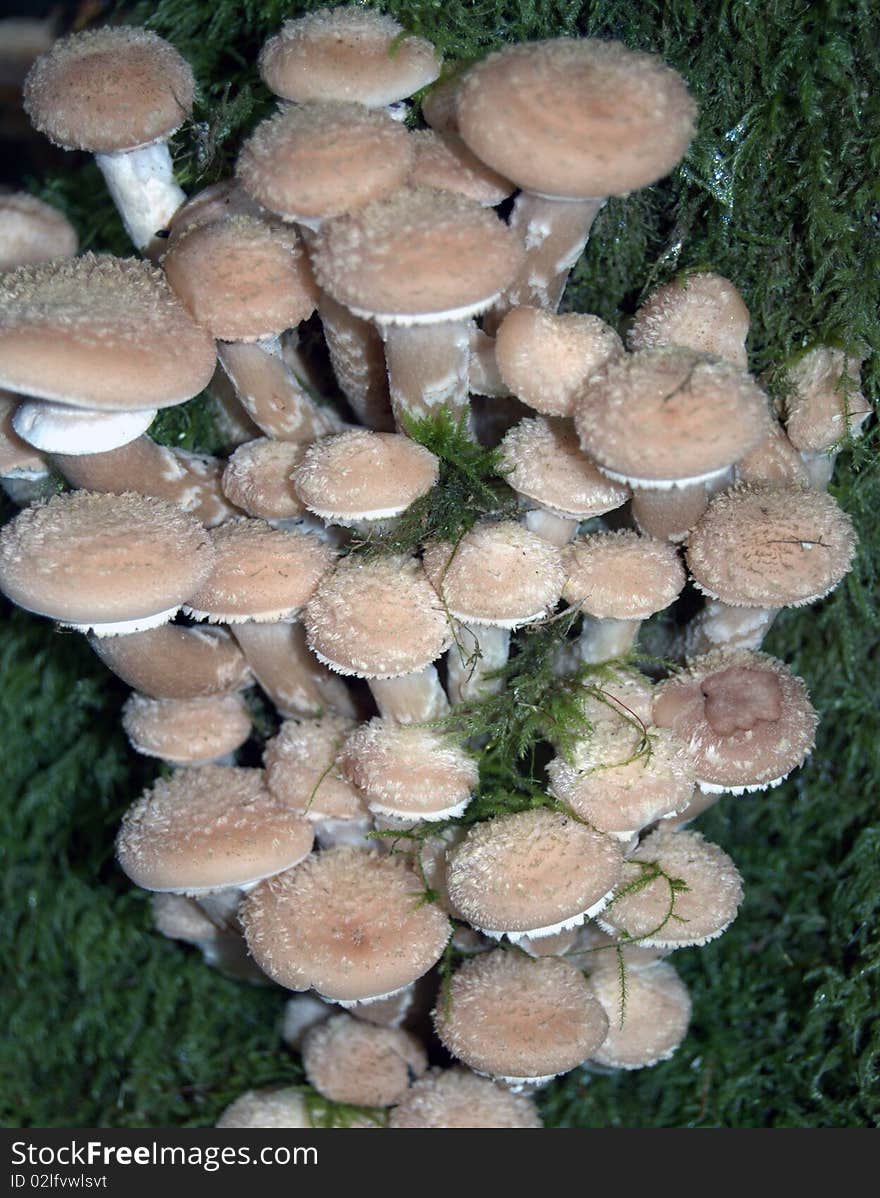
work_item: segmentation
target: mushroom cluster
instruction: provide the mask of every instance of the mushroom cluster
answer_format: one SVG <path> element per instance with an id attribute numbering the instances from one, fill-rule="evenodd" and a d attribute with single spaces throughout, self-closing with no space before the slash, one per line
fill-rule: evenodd
<path id="1" fill-rule="evenodd" d="M 680 75 L 656 57 L 613 42 L 571 38 L 509 46 L 443 80 L 435 48 L 373 9 L 326 9 L 284 24 L 260 54 L 260 74 L 279 104 L 241 146 L 234 177 L 187 198 L 176 184 L 167 141 L 190 115 L 193 73 L 174 48 L 150 31 L 116 26 L 62 38 L 31 69 L 24 95 L 33 124 L 59 145 L 94 152 L 140 259 L 81 254 L 63 216 L 26 197 L 0 197 L 0 443 L 3 486 L 24 510 L 0 532 L 0 589 L 19 606 L 86 634 L 100 659 L 133 689 L 122 718 L 131 746 L 168 767 L 126 813 L 117 841 L 118 864 L 134 883 L 154 893 L 156 927 L 234 975 L 293 990 L 284 1027 L 311 1086 L 246 1093 L 222 1115 L 219 1127 L 308 1127 L 313 1098 L 357 1110 L 346 1126 L 411 1127 L 540 1127 L 532 1093 L 563 1072 L 647 1068 L 672 1055 L 687 1033 L 691 1000 L 667 955 L 717 938 L 734 920 L 744 892 L 734 861 L 687 824 L 721 795 L 767 791 L 808 758 L 818 721 L 802 681 L 760 646 L 778 610 L 819 600 L 843 579 L 855 553 L 851 521 L 825 491 L 836 447 L 867 418 L 855 360 L 821 346 L 793 366 L 783 425 L 746 364 L 749 312 L 731 281 L 703 271 L 662 286 L 639 308 L 625 342 L 595 315 L 557 312 L 568 275 L 605 200 L 650 185 L 677 167 L 693 135 L 697 110 Z M 559 628 L 549 691 L 567 698 L 570 736 L 549 716 L 540 732 L 547 751 L 519 792 L 494 788 L 485 753 L 532 628 Z M 499 500 L 407 550 L 394 535 L 406 513 L 442 494 L 449 471 L 430 432 L 453 425 L 497 463 Z M 226 459 L 161 447 L 147 433 L 158 409 L 185 402 L 208 386 L 235 442 Z M 673 605 L 690 580 L 706 600 L 695 619 L 667 639 L 672 670 L 639 659 L 640 625 Z M 297 328 L 317 311 L 343 406 L 318 393 Z M 256 765 L 248 688 L 259 687 L 281 721 Z"/>

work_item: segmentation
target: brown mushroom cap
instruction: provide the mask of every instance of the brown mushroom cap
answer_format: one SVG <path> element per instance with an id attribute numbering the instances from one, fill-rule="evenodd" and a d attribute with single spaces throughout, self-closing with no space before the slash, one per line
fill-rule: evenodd
<path id="1" fill-rule="evenodd" d="M 531 958 L 520 953 L 498 949 L 479 955 L 464 964 L 452 977 L 446 1001 L 440 1002 L 433 1015 L 437 1035 L 452 1054 L 477 1071 L 506 1080 L 545 1079 L 570 1070 L 589 1058 L 604 1040 L 608 1030 L 608 1020 L 580 971 L 560 957 Z"/>
<path id="2" fill-rule="evenodd" d="M 429 970 L 441 956 L 451 930 L 447 919 L 434 904 L 421 902 L 422 884 L 403 859 L 361 849 L 333 848 L 307 858 L 299 867 L 257 886 L 243 904 L 242 918 L 250 951 L 263 970 L 282 985 L 298 991 L 312 987 L 324 997 L 345 1003 L 388 995 L 410 984 Z"/>
<path id="3" fill-rule="evenodd" d="M 302 1048 L 303 1065 L 308 1081 L 325 1097 L 335 1102 L 374 1107 L 390 1106 L 403 1098 L 411 1082 L 427 1070 L 427 1057 L 424 1049 L 415 1036 L 405 1030 L 376 1026 L 341 1012 L 307 1032 Z"/>
<path id="4" fill-rule="evenodd" d="M 222 695 L 190 699 L 154 699 L 135 693 L 127 700 L 122 711 L 122 725 L 132 745 L 137 752 L 176 764 L 189 765 L 206 763 L 233 752 L 243 744 L 251 732 L 251 719 L 243 699 L 237 695 Z"/>
<path id="5" fill-rule="evenodd" d="M 433 1070 L 413 1084 L 391 1113 L 389 1123 L 390 1128 L 539 1128 L 543 1126 L 533 1100 L 526 1096 L 514 1094 L 499 1084 L 461 1068 Z"/>
<path id="6" fill-rule="evenodd" d="M 562 550 L 566 580 L 562 595 L 567 602 L 580 605 L 585 612 L 597 618 L 641 620 L 669 606 L 683 589 L 686 579 L 684 568 L 674 546 L 666 542 L 642 536 L 628 529 L 616 532 L 590 534 L 579 538 Z"/>
<path id="7" fill-rule="evenodd" d="M 619 42 L 560 38 L 547 41 L 517 44 L 493 53 L 470 69 L 461 82 L 457 100 L 458 127 L 462 137 L 480 158 L 524 188 L 544 195 L 577 198 L 622 195 L 652 183 L 670 172 L 682 158 L 693 136 L 696 108 L 681 77 L 657 56 L 629 50 Z"/>
<path id="8" fill-rule="evenodd" d="M 266 743 L 264 762 L 267 784 L 271 792 L 288 806 L 316 822 L 324 819 L 343 820 L 364 818 L 366 813 L 363 801 L 357 790 L 346 781 L 336 763 L 347 737 L 354 727 L 354 721 L 338 715 L 328 715 L 312 720 L 292 718 L 284 721 L 277 735 Z"/>
<path id="9" fill-rule="evenodd" d="M 17 269 L 0 277 L 0 385 L 34 396 L 80 407 L 126 411 L 170 406 L 191 398 L 207 385 L 215 366 L 215 351 L 211 337 L 194 323 L 169 288 L 161 272 L 144 261 L 88 253 L 80 257 Z"/>
<path id="10" fill-rule="evenodd" d="M 687 565 L 699 590 L 732 606 L 775 608 L 813 603 L 834 589 L 851 568 L 857 545 L 851 519 L 829 494 L 799 486 L 778 487 L 741 484 L 716 496 L 688 538 Z"/>
<path id="11" fill-rule="evenodd" d="M 405 34 L 403 27 L 390 16 L 374 11 L 348 7 L 319 10 L 283 24 L 280 32 L 265 43 L 259 58 L 260 74 L 269 89 L 278 96 L 301 103 L 312 100 L 347 100 L 371 107 L 388 105 L 411 95 L 436 79 L 441 68 L 436 49 L 425 39 Z"/>
<path id="12" fill-rule="evenodd" d="M 250 516 L 266 519 L 289 519 L 302 516 L 306 510 L 294 488 L 291 476 L 302 459 L 306 449 L 305 444 L 262 437 L 238 446 L 228 460 L 222 478 L 223 491 L 227 498 Z"/>
<path id="13" fill-rule="evenodd" d="M 810 350 L 787 371 L 787 380 L 790 390 L 786 398 L 786 430 L 790 441 L 798 450 L 815 453 L 828 451 L 842 440 L 847 433 L 857 436 L 861 426 L 871 413 L 871 405 L 859 389 L 861 359 L 829 346 L 817 346 Z"/>
<path id="14" fill-rule="evenodd" d="M 268 793 L 261 770 L 209 765 L 179 771 L 157 782 L 125 814 L 117 841 L 117 855 L 120 866 L 136 885 L 149 889 L 191 893 L 248 885 L 298 864 L 311 850 L 313 839 L 311 824 Z"/>
<path id="15" fill-rule="evenodd" d="M 782 662 L 766 654 L 745 650 L 716 650 L 690 661 L 687 669 L 659 685 L 654 697 L 654 719 L 659 726 L 670 728 L 687 744 L 701 789 L 716 793 L 761 790 L 779 782 L 793 769 L 802 764 L 812 750 L 818 718 L 809 700 L 805 683 Z"/>
<path id="16" fill-rule="evenodd" d="M 624 996 L 620 969 L 615 959 L 603 963 L 591 972 L 588 983 L 608 1016 L 609 1030 L 605 1040 L 590 1059 L 609 1068 L 636 1069 L 651 1066 L 672 1057 L 687 1033 L 692 1005 L 687 988 L 671 965 L 661 961 L 647 968 L 627 971 Z"/>
<path id="17" fill-rule="evenodd" d="M 157 628 L 109 638 L 89 637 L 90 645 L 105 665 L 132 688 L 153 698 L 185 700 L 230 692 L 247 686 L 251 681 L 250 671 L 241 650 L 226 629 L 210 627 L 191 628 L 167 624 Z"/>
<path id="18" fill-rule="evenodd" d="M 54 143 L 65 148 L 110 153 L 134 149 L 169 137 L 191 114 L 195 84 L 191 68 L 172 45 L 151 31 L 129 25 L 75 33 L 59 40 L 33 64 L 24 85 L 24 107 L 34 126 Z"/>
<path id="19" fill-rule="evenodd" d="M 679 345 L 729 361 L 742 368 L 747 366 L 747 354 L 744 343 L 750 326 L 750 314 L 738 290 L 727 278 L 711 272 L 692 272 L 678 278 L 654 291 L 637 312 L 628 338 L 631 349 L 638 351 L 658 346 Z"/>
<path id="20" fill-rule="evenodd" d="M 430 129 L 415 131 L 410 135 L 416 152 L 408 181 L 410 185 L 427 187 L 451 192 L 465 196 L 486 207 L 493 207 L 501 203 L 516 190 L 515 185 L 482 162 L 454 132 L 441 134 Z"/>
<path id="21" fill-rule="evenodd" d="M 0 195 L 0 272 L 27 265 L 34 265 L 54 259 L 70 257 L 76 254 L 78 246 L 77 232 L 63 213 L 34 196 L 24 192 Z"/>

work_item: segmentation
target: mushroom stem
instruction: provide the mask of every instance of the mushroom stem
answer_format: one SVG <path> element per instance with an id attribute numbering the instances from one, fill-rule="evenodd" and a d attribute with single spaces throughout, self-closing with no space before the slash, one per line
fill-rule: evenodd
<path id="1" fill-rule="evenodd" d="M 599 663 L 625 656 L 632 648 L 636 641 L 642 621 L 610 618 L 599 619 L 585 615 L 579 642 L 578 653 L 583 662 L 592 664 Z"/>
<path id="2" fill-rule="evenodd" d="M 500 690 L 503 684 L 500 679 L 486 677 L 490 674 L 503 668 L 508 659 L 510 643 L 510 629 L 501 627 L 461 623 L 456 623 L 456 643 L 447 653 L 447 688 L 452 705 L 483 698 Z"/>
<path id="3" fill-rule="evenodd" d="M 571 542 L 577 532 L 580 522 L 577 518 L 563 517 L 543 508 L 533 508 L 524 513 L 523 522 L 528 529 L 557 547 L 562 547 Z"/>
<path id="4" fill-rule="evenodd" d="M 360 713 L 344 681 L 320 664 L 308 648 L 302 626 L 297 623 L 237 623 L 231 630 L 259 684 L 284 716 L 314 717 L 325 709 L 357 719 Z"/>
<path id="5" fill-rule="evenodd" d="M 688 657 L 704 654 L 714 648 L 759 649 L 779 610 L 747 607 L 735 607 L 714 599 L 707 599 L 705 606 L 687 627 L 685 635 L 685 650 Z"/>
<path id="6" fill-rule="evenodd" d="M 809 484 L 813 488 L 817 490 L 827 490 L 832 478 L 836 459 L 838 455 L 834 452 L 820 452 L 800 451 L 800 456 L 805 468 Z"/>
<path id="7" fill-rule="evenodd" d="M 469 386 L 472 393 L 493 398 L 505 398 L 511 395 L 510 389 L 502 377 L 495 357 L 495 340 L 480 329 L 473 325 L 470 332 Z"/>
<path id="8" fill-rule="evenodd" d="M 361 423 L 368 428 L 378 431 L 394 431 L 394 422 L 390 409 L 388 383 L 383 342 L 375 326 L 368 321 L 356 316 L 322 291 L 318 306 L 326 342 L 335 376 L 343 393 Z"/>
<path id="9" fill-rule="evenodd" d="M 401 724 L 413 724 L 429 722 L 442 717 L 449 710 L 449 702 L 434 665 L 430 665 L 419 671 L 387 679 L 369 679 L 369 685 L 381 716 Z"/>
<path id="10" fill-rule="evenodd" d="M 131 151 L 95 155 L 95 160 L 104 177 L 109 191 L 130 237 L 136 248 L 151 257 L 156 256 L 150 252 L 156 233 L 168 226 L 174 214 L 187 198 L 174 179 L 172 162 L 167 142 L 163 140 Z"/>
<path id="11" fill-rule="evenodd" d="M 468 319 L 431 324 L 379 326 L 384 339 L 392 408 L 397 425 L 403 432 L 403 416 L 418 419 L 432 415 L 443 405 L 457 415 L 468 410 L 468 380 L 472 321 Z"/>
<path id="12" fill-rule="evenodd" d="M 705 483 L 698 483 L 690 486 L 676 487 L 666 490 L 641 490 L 634 486 L 631 504 L 631 512 L 638 528 L 642 533 L 657 539 L 678 542 L 685 540 L 689 531 L 693 528 L 708 506 L 709 496 Z"/>

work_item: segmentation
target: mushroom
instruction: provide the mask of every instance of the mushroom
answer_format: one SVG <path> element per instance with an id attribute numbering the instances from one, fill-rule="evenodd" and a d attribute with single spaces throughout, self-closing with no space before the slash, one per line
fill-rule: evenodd
<path id="1" fill-rule="evenodd" d="M 16 192 L 11 194 L 0 194 L 0 273 L 26 265 L 34 265 L 55 259 L 75 256 L 78 248 L 78 235 L 62 211 L 25 192 Z"/>
<path id="2" fill-rule="evenodd" d="M 283 526 L 302 520 L 306 510 L 292 483 L 292 473 L 302 460 L 307 447 L 304 443 L 283 441 L 263 437 L 239 444 L 226 463 L 222 478 L 223 491 L 229 501 L 250 516 L 264 519 L 270 523 Z"/>
<path id="3" fill-rule="evenodd" d="M 411 137 L 415 150 L 414 162 L 407 182 L 412 186 L 425 187 L 448 191 L 465 196 L 486 207 L 495 207 L 513 194 L 515 186 L 477 158 L 460 137 L 453 133 L 440 134 L 430 129 L 413 131 Z"/>
<path id="4" fill-rule="evenodd" d="M 653 292 L 637 311 L 628 336 L 630 348 L 635 351 L 662 346 L 677 345 L 724 359 L 745 370 L 748 363 L 745 341 L 749 330 L 750 314 L 738 290 L 728 279 L 715 273 L 694 271 L 682 275 Z"/>
<path id="5" fill-rule="evenodd" d="M 240 646 L 256 680 L 283 717 L 315 717 L 326 711 L 352 718 L 359 714 L 359 704 L 343 680 L 321 663 L 309 649 L 302 624 L 289 619 L 267 622 L 244 621 L 233 625 L 232 634 Z"/>
<path id="6" fill-rule="evenodd" d="M 158 892 L 153 894 L 151 904 L 154 927 L 162 936 L 191 944 L 199 949 L 205 962 L 227 976 L 257 984 L 266 984 L 267 980 L 248 955 L 244 939 L 241 933 L 211 918 L 194 900 L 178 894 Z"/>
<path id="7" fill-rule="evenodd" d="M 226 629 L 219 627 L 189 627 L 167 624 L 150 630 L 106 638 L 90 636 L 89 643 L 102 662 L 132 688 L 152 698 L 183 700 L 230 693 L 250 685 L 252 679 L 244 656 Z"/>
<path id="8" fill-rule="evenodd" d="M 800 453 L 806 467 L 811 484 L 819 489 L 826 488 L 831 478 L 837 453 L 845 438 L 861 436 L 861 427 L 872 411 L 871 405 L 859 389 L 859 378 L 862 358 L 831 346 L 819 345 L 809 350 L 789 367 L 786 377 L 788 389 L 784 402 L 786 431 L 792 444 Z"/>
<path id="9" fill-rule="evenodd" d="M 302 1048 L 303 1066 L 309 1083 L 320 1093 L 331 1101 L 371 1107 L 387 1107 L 399 1102 L 405 1095 L 410 1085 L 427 1070 L 427 1057 L 424 1049 L 415 1036 L 405 1030 L 371 1025 L 342 1012 L 307 1031 Z"/>
<path id="10" fill-rule="evenodd" d="M 247 1091 L 231 1103 L 221 1114 L 215 1126 L 219 1128 L 240 1129 L 302 1129 L 315 1127 L 310 1111 L 309 1092 L 299 1087 L 268 1087 L 264 1089 Z M 378 1120 L 364 1113 L 341 1122 L 336 1117 L 329 1122 L 322 1121 L 319 1126 L 358 1128 L 375 1128 L 381 1126 Z"/>
<path id="11" fill-rule="evenodd" d="M 593 1054 L 587 1067 L 594 1062 L 606 1068 L 632 1070 L 652 1066 L 673 1056 L 687 1033 L 692 1006 L 687 988 L 669 962 L 656 962 L 647 967 L 627 970 L 624 984 L 618 962 L 612 959 L 598 964 L 589 974 L 588 983 L 605 1011 L 609 1022 L 608 1036 Z"/>
<path id="12" fill-rule="evenodd" d="M 389 1123 L 390 1128 L 501 1128 L 514 1129 L 539 1128 L 543 1125 L 532 1099 L 523 1095 L 514 1094 L 499 1084 L 459 1067 L 445 1070 L 434 1069 L 413 1084 L 391 1112 Z"/>
<path id="13" fill-rule="evenodd" d="M 123 727 L 135 751 L 180 766 L 202 765 L 230 757 L 249 737 L 252 729 L 251 719 L 243 699 L 235 694 L 186 699 L 154 699 L 135 693 L 125 703 L 122 714 Z"/>

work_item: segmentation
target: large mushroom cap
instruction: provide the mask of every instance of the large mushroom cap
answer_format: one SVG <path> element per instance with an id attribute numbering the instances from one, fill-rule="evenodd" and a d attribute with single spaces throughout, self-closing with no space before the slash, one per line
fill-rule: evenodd
<path id="1" fill-rule="evenodd" d="M 605 961 L 592 971 L 589 977 L 590 986 L 608 1016 L 609 1030 L 605 1040 L 590 1059 L 609 1068 L 636 1069 L 651 1066 L 672 1056 L 686 1035 L 691 1016 L 691 1002 L 687 988 L 671 965 L 661 961 L 649 967 L 627 970 L 625 980 L 625 989 L 618 962 L 613 958 Z"/>
<path id="2" fill-rule="evenodd" d="M 34 265 L 54 259 L 70 257 L 76 254 L 78 246 L 78 234 L 63 213 L 34 196 L 24 192 L 0 195 L 0 273 L 25 265 Z"/>
<path id="3" fill-rule="evenodd" d="M 576 198 L 621 195 L 654 182 L 671 171 L 683 156 L 693 135 L 696 108 L 681 77 L 654 55 L 631 51 L 618 42 L 562 38 L 505 47 L 471 68 L 461 82 L 457 102 L 458 127 L 463 138 L 479 157 L 524 188 L 545 195 Z"/>
<path id="4" fill-rule="evenodd" d="M 174 764 L 189 765 L 211 762 L 237 750 L 251 734 L 251 719 L 243 699 L 237 695 L 222 695 L 189 699 L 154 699 L 135 693 L 127 699 L 122 712 L 122 724 L 132 746 L 136 751 Z"/>
<path id="5" fill-rule="evenodd" d="M 162 273 L 145 261 L 90 254 L 79 257 L 15 270 L 0 277 L 0 385 L 25 394 L 76 406 L 112 410 L 132 410 L 167 407 L 191 398 L 206 386 L 213 373 L 216 359 L 213 341 L 190 317 L 171 291 Z"/>
<path id="6" fill-rule="evenodd" d="M 462 1068 L 433 1070 L 415 1083 L 391 1113 L 389 1126 L 393 1128 L 539 1128 L 543 1126 L 532 1099 L 522 1095 L 516 1095 L 497 1083 Z"/>
<path id="7" fill-rule="evenodd" d="M 628 529 L 616 532 L 590 534 L 580 538 L 563 549 L 563 565 L 567 576 L 562 596 L 567 602 L 580 605 L 585 612 L 597 618 L 641 620 L 669 606 L 683 589 L 686 580 L 683 566 L 674 546 L 666 542 L 642 536 Z"/>
<path id="8" fill-rule="evenodd" d="M 309 1082 L 325 1097 L 336 1102 L 373 1107 L 389 1106 L 403 1099 L 410 1084 L 425 1072 L 427 1065 L 425 1050 L 415 1037 L 405 1030 L 373 1025 L 341 1012 L 307 1032 L 302 1049 L 303 1065 Z"/>
<path id="9" fill-rule="evenodd" d="M 191 628 L 168 624 L 153 629 L 109 638 L 89 637 L 91 646 L 106 666 L 135 690 L 157 699 L 190 699 L 230 692 L 247 686 L 251 680 L 249 668 L 242 652 L 227 630 L 219 628 Z"/>
<path id="10" fill-rule="evenodd" d="M 727 278 L 711 272 L 692 272 L 678 278 L 654 291 L 637 312 L 629 336 L 630 347 L 636 351 L 659 346 L 679 345 L 729 361 L 742 368 L 747 366 L 745 343 L 750 323 L 750 314 L 738 290 Z"/>
<path id="11" fill-rule="evenodd" d="M 34 126 L 56 144 L 66 148 L 108 153 L 134 149 L 168 137 L 190 116 L 195 86 L 191 68 L 171 44 L 147 29 L 125 26 L 76 33 L 55 42 L 49 51 L 37 59 L 24 84 L 24 106 Z"/>

